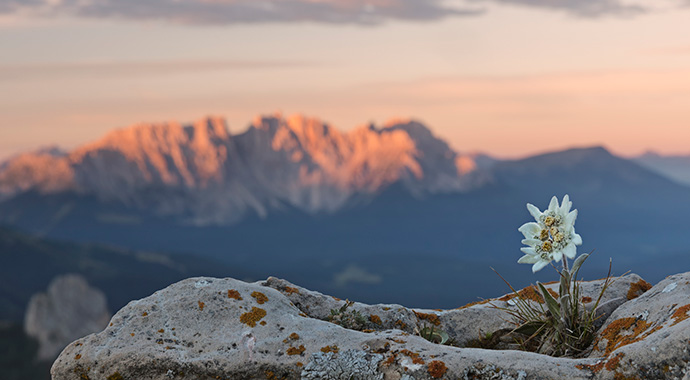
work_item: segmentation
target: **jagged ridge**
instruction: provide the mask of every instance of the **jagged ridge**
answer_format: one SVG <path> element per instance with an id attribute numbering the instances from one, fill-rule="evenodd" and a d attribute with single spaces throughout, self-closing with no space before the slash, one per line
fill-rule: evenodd
<path id="1" fill-rule="evenodd" d="M 400 183 L 415 196 L 441 192 L 456 192 L 472 188 L 483 181 L 471 156 L 458 154 L 421 123 L 414 121 L 393 121 L 380 128 L 369 125 L 344 133 L 319 120 L 298 115 L 286 118 L 278 114 L 257 118 L 243 134 L 229 135 L 225 120 L 218 118 L 206 118 L 188 126 L 177 123 L 141 124 L 112 132 L 100 140 L 63 154 L 54 150 L 47 150 L 21 155 L 3 164 L 0 171 L 0 199 L 31 191 L 47 194 L 67 191 L 96 196 L 101 200 L 122 202 L 128 205 L 152 210 L 161 215 L 184 216 L 196 224 L 219 224 L 237 221 L 251 210 L 263 217 L 273 209 L 289 206 L 311 213 L 336 211 L 356 196 L 376 194 L 394 183 Z"/>

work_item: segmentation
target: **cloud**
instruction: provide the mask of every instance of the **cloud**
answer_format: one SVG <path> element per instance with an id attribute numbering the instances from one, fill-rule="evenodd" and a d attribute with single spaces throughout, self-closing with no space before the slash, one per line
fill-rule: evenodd
<path id="1" fill-rule="evenodd" d="M 442 19 L 446 17 L 474 15 L 482 12 L 475 6 L 449 6 L 445 0 L 144 0 L 0 0 L 0 13 L 7 13 L 22 9 L 33 9 L 40 14 L 69 14 L 87 17 L 144 20 L 164 20 L 176 23 L 189 24 L 213 24 L 313 22 L 339 24 L 351 24 L 374 25 L 390 20 L 403 20 L 426 21 Z"/>
<path id="2" fill-rule="evenodd" d="M 631 4 L 625 3 L 619 0 L 474 0 L 478 2 L 485 2 L 489 1 L 502 4 L 509 4 L 554 10 L 564 11 L 578 16 L 587 17 L 596 17 L 608 15 L 633 16 L 641 13 L 645 13 L 647 9 L 637 4 Z"/>
<path id="3" fill-rule="evenodd" d="M 179 24 L 210 25 L 313 22 L 331 24 L 378 25 L 390 20 L 431 21 L 452 17 L 482 15 L 485 11 L 484 6 L 491 4 L 512 5 L 564 12 L 583 17 L 595 17 L 613 15 L 630 16 L 649 11 L 640 5 L 627 2 L 636 0 L 0 0 L 0 14 L 29 13 L 47 17 L 65 15 L 93 18 L 136 20 L 161 20 Z"/>

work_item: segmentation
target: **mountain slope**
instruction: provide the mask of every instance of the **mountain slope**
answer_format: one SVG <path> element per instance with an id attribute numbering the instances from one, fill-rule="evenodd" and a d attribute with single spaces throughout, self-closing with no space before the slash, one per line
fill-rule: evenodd
<path id="1" fill-rule="evenodd" d="M 657 172 L 679 183 L 686 185 L 690 185 L 690 155 L 682 156 L 665 156 L 652 152 L 648 152 L 640 156 L 634 158 L 633 160 L 643 166 L 649 169 Z"/>

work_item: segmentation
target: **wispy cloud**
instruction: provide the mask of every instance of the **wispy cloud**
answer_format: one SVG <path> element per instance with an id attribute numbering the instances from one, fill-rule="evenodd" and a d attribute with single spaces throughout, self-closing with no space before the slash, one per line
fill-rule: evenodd
<path id="1" fill-rule="evenodd" d="M 567 12 L 576 16 L 591 17 L 614 15 L 635 15 L 647 11 L 640 4 L 627 2 L 636 0 L 431 0 L 144 0 L 0 0 L 0 14 L 24 13 L 29 12 L 42 16 L 68 15 L 93 18 L 140 20 L 163 20 L 174 23 L 209 25 L 260 23 L 282 23 L 311 22 L 337 24 L 377 25 L 391 20 L 432 21 L 450 17 L 475 16 L 485 13 L 485 6 L 491 4 L 504 4 Z"/>
<path id="2" fill-rule="evenodd" d="M 615 15 L 618 16 L 632 16 L 646 12 L 650 10 L 636 3 L 624 2 L 620 0 L 474 0 L 478 2 L 490 2 L 504 4 L 508 4 L 559 11 L 564 11 L 571 14 L 583 17 L 595 17 Z"/>
<path id="3" fill-rule="evenodd" d="M 483 12 L 475 6 L 450 6 L 443 0 L 145 0 L 28 0 L 0 0 L 0 12 L 12 12 L 29 9 L 35 9 L 37 13 L 44 15 L 55 14 L 69 14 L 88 17 L 145 20 L 166 20 L 172 22 L 186 24 L 223 24 L 277 22 L 317 22 L 322 23 L 376 25 L 392 19 L 421 21 L 441 19 L 447 17 L 473 15 Z"/>

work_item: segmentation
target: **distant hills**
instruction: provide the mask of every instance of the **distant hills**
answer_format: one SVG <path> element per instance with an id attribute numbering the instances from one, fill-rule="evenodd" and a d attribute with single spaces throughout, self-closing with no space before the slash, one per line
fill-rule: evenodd
<path id="1" fill-rule="evenodd" d="M 686 185 L 690 185 L 690 155 L 678 155 L 666 156 L 652 152 L 648 152 L 640 156 L 633 158 L 636 162 L 650 169 L 666 176 L 678 182 Z"/>
<path id="2" fill-rule="evenodd" d="M 59 275 L 67 273 L 78 273 L 84 276 L 90 284 L 102 290 L 107 295 L 109 308 L 113 313 L 131 300 L 144 297 L 169 284 L 194 275 L 211 275 L 221 277 L 231 276 L 246 279 L 250 274 L 238 268 L 232 268 L 215 261 L 199 257 L 127 250 L 100 244 L 77 244 L 36 238 L 14 230 L 0 227 L 0 309 L 0 321 L 22 322 L 29 298 L 35 293 L 44 292 L 52 279 Z"/>
<path id="3" fill-rule="evenodd" d="M 285 118 L 276 115 L 258 118 L 245 133 L 230 135 L 221 119 L 206 119 L 188 126 L 173 123 L 136 126 L 114 132 L 99 141 L 68 152 L 46 151 L 23 154 L 0 165 L 0 221 L 43 237 L 110 244 L 134 250 L 193 253 L 261 277 L 278 276 L 312 289 L 369 302 L 398 302 L 408 306 L 451 307 L 507 290 L 489 268 L 493 266 L 517 287 L 539 279 L 553 281 L 553 273 L 545 270 L 534 276 L 527 266 L 517 265 L 521 235 L 516 229 L 530 218 L 525 202 L 545 208 L 551 196 L 569 194 L 580 213 L 576 228 L 585 240 L 580 252 L 596 250 L 581 274 L 598 278 L 605 276 L 611 256 L 615 274 L 631 270 L 653 282 L 690 264 L 690 222 L 690 187 L 636 161 L 617 157 L 601 147 L 577 148 L 509 161 L 455 152 L 428 128 L 415 121 L 393 122 L 381 127 L 366 126 L 344 134 L 318 120 L 300 116 Z"/>

